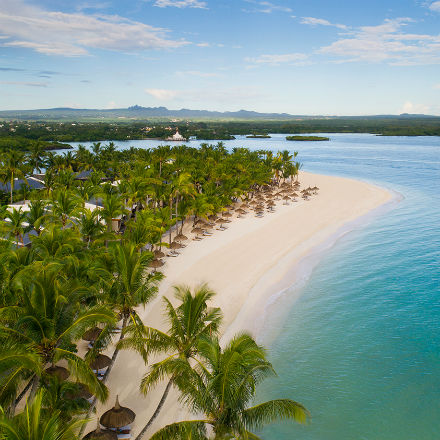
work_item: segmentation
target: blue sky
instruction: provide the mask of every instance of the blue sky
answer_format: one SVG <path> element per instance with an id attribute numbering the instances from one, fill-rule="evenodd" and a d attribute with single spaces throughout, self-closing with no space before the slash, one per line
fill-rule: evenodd
<path id="1" fill-rule="evenodd" d="M 272 0 L 100 0 L 96 1 L 36 0 L 0 0 L 0 109 L 24 109 L 68 106 L 82 108 L 119 108 L 134 105 L 217 110 L 249 109 L 264 112 L 287 112 L 293 114 L 345 115 L 419 113 L 440 114 L 440 1 L 426 0 L 338 0 Z"/>

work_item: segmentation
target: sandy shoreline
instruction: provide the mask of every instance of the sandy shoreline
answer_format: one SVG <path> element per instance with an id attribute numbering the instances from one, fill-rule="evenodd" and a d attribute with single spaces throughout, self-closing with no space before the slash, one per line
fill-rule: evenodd
<path id="1" fill-rule="evenodd" d="M 186 284 L 192 287 L 205 281 L 217 294 L 214 305 L 222 308 L 224 315 L 222 332 L 227 339 L 235 332 L 246 330 L 255 334 L 262 322 L 262 310 L 270 297 L 292 285 L 298 276 L 296 265 L 309 253 L 337 233 L 340 228 L 389 201 L 393 197 L 389 191 L 363 182 L 343 178 L 318 175 L 300 172 L 301 187 L 317 185 L 320 189 L 319 194 L 306 201 L 283 205 L 278 201 L 275 213 L 266 213 L 263 218 L 256 218 L 250 212 L 245 218 L 232 220 L 226 231 L 215 231 L 214 235 L 199 242 L 190 240 L 178 258 L 168 258 L 163 270 L 166 277 L 161 284 L 158 297 L 139 313 L 147 325 L 164 329 L 161 296 L 172 298 L 172 285 Z M 106 404 L 97 406 L 97 412 L 99 416 L 114 403 L 115 395 L 119 394 L 120 403 L 134 410 L 137 416 L 132 432 L 134 438 L 154 411 L 161 396 L 164 385 L 159 386 L 147 396 L 139 394 L 139 383 L 147 368 L 140 357 L 133 352 L 121 351 L 107 382 L 110 392 L 110 398 Z M 186 411 L 177 403 L 177 394 L 171 392 L 164 407 L 144 439 L 166 424 L 187 417 Z M 87 426 L 86 433 L 96 426 L 94 421 Z"/>

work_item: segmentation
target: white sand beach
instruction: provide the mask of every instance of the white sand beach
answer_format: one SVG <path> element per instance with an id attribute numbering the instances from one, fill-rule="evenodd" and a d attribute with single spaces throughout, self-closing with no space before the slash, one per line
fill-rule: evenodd
<path id="1" fill-rule="evenodd" d="M 222 333 L 228 337 L 235 332 L 246 330 L 255 333 L 260 323 L 258 318 L 263 315 L 264 299 L 294 283 L 295 265 L 312 250 L 324 242 L 346 224 L 368 213 L 391 199 L 391 193 L 384 189 L 359 181 L 300 172 L 301 188 L 316 185 L 321 190 L 308 201 L 301 200 L 284 206 L 279 200 L 274 213 L 265 213 L 264 218 L 256 218 L 251 211 L 245 218 L 234 218 L 225 231 L 215 231 L 214 235 L 199 241 L 190 240 L 177 258 L 166 258 L 166 265 L 161 269 L 167 277 L 161 282 L 159 296 L 139 313 L 146 324 L 165 329 L 161 296 L 173 297 L 172 286 L 178 284 L 196 285 L 205 281 L 217 294 L 213 305 L 220 307 L 224 314 Z M 97 416 L 113 406 L 117 394 L 122 405 L 130 408 L 137 414 L 132 433 L 134 438 L 154 412 L 162 394 L 165 384 L 159 386 L 147 396 L 140 394 L 139 389 L 140 380 L 147 370 L 142 360 L 135 352 L 121 351 L 107 382 L 110 392 L 110 399 L 103 405 L 97 404 Z M 148 438 L 160 427 L 188 416 L 187 412 L 180 407 L 175 392 L 171 392 L 159 416 L 144 438 Z M 97 426 L 92 420 L 85 433 Z M 194 235 L 184 232 L 189 237 Z"/>

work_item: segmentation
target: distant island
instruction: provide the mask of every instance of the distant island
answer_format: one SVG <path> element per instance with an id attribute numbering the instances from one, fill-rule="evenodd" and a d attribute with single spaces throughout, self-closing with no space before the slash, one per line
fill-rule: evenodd
<path id="1" fill-rule="evenodd" d="M 267 134 L 250 134 L 252 135 L 247 135 L 246 138 L 255 138 L 257 139 L 270 138 L 272 137 Z"/>
<path id="2" fill-rule="evenodd" d="M 330 139 L 329 137 L 317 136 L 304 136 L 297 135 L 293 136 L 288 136 L 287 135 L 286 140 L 291 141 L 329 141 Z"/>

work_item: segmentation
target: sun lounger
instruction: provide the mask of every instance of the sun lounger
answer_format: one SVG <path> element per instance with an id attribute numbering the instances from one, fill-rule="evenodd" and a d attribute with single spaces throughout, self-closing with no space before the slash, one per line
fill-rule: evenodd
<path id="1" fill-rule="evenodd" d="M 169 253 L 168 252 L 167 257 L 176 257 L 180 254 L 176 253 Z"/>
<path id="2" fill-rule="evenodd" d="M 198 236 L 196 237 L 195 237 L 191 240 L 196 241 L 200 241 L 204 238 Z"/>

